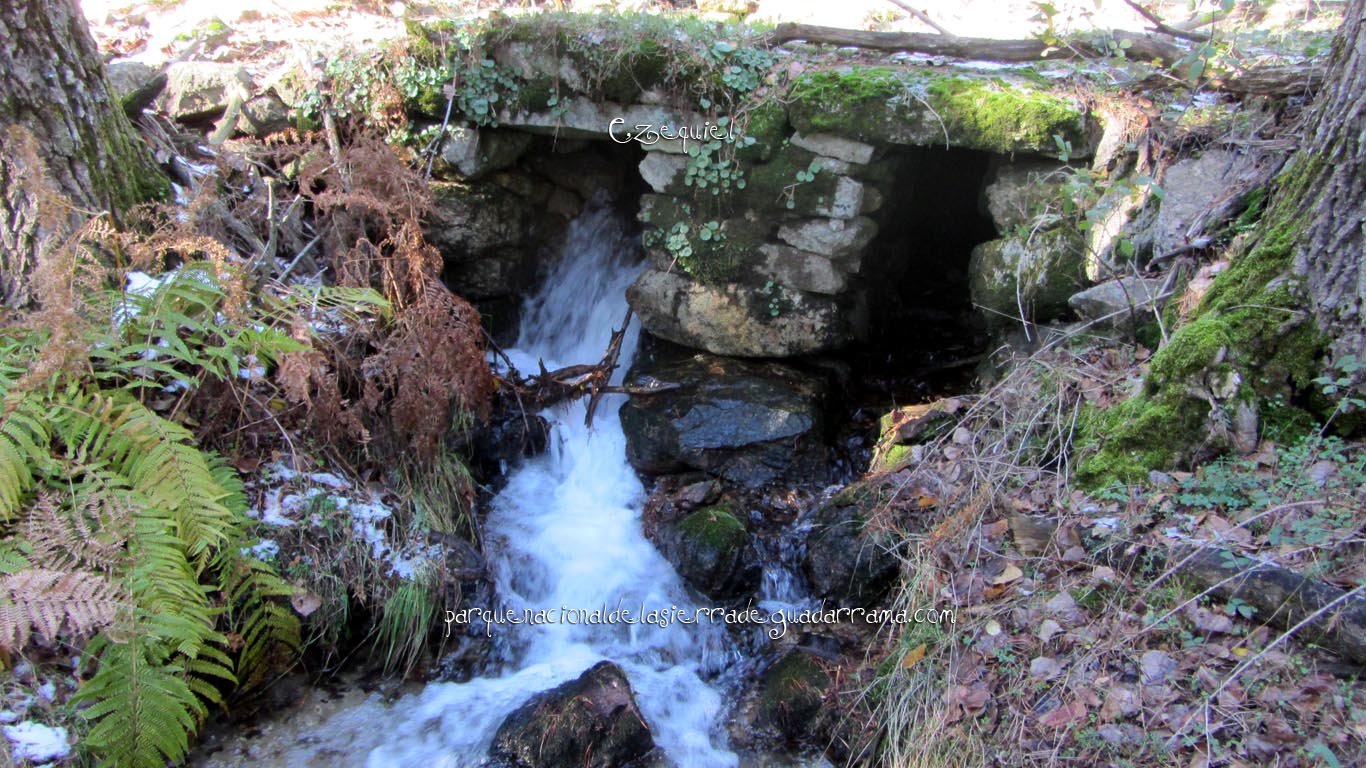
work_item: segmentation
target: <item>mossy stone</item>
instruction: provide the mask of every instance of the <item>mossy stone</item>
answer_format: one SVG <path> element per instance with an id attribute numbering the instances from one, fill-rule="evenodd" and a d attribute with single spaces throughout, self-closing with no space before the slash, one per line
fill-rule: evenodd
<path id="1" fill-rule="evenodd" d="M 808 74 L 799 79 L 789 91 L 789 111 L 793 125 L 804 133 L 831 133 L 863 141 L 927 146 L 944 145 L 1005 153 L 1016 152 L 1053 153 L 1056 147 L 1055 134 L 1081 151 L 1085 143 L 1086 123 L 1084 111 L 1070 99 L 1023 81 L 963 76 L 926 76 L 887 67 L 851 67 Z"/>
<path id="2" fill-rule="evenodd" d="M 791 650 L 766 672 L 760 704 L 764 718 L 779 729 L 787 738 L 795 740 L 810 736 L 813 723 L 818 718 L 830 681 L 828 674 L 807 654 L 798 650 Z"/>

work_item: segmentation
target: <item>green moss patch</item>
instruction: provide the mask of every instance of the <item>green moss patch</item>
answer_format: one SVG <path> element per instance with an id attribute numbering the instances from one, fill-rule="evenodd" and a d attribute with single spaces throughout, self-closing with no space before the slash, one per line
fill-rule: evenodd
<path id="1" fill-rule="evenodd" d="M 692 542 L 722 553 L 730 551 L 744 544 L 747 537 L 747 529 L 726 505 L 717 505 L 697 510 L 681 520 L 678 525 L 679 531 Z"/>
<path id="2" fill-rule="evenodd" d="M 803 132 L 836 134 L 864 141 L 922 145 L 943 145 L 999 152 L 1053 153 L 1056 135 L 1079 146 L 1085 142 L 1085 115 L 1072 100 L 1023 81 L 961 76 L 925 76 L 888 67 L 867 67 L 817 72 L 806 75 L 793 85 L 788 95 L 793 124 Z"/>
<path id="3" fill-rule="evenodd" d="M 1217 278 L 1194 315 L 1154 357 L 1141 395 L 1105 411 L 1089 412 L 1081 425 L 1078 445 L 1093 452 L 1078 465 L 1077 481 L 1089 486 L 1142 480 L 1149 470 L 1175 467 L 1203 439 L 1212 406 L 1200 388 L 1237 374 L 1242 383 L 1231 399 L 1218 405 L 1228 413 L 1236 403 L 1287 403 L 1293 394 L 1310 390 L 1326 340 L 1306 312 L 1302 285 L 1291 275 L 1293 248 L 1304 227 L 1299 212 L 1315 195 L 1307 186 L 1318 161 L 1305 159 L 1281 174 L 1276 205 L 1263 218 L 1264 229 L 1250 250 L 1239 256 Z M 1301 430 L 1306 416 L 1283 407 L 1271 409 L 1282 428 Z"/>

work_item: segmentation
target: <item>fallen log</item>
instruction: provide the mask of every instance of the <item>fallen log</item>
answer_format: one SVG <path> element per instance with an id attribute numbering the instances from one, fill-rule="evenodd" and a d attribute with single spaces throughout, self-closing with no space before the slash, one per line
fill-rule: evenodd
<path id="1" fill-rule="evenodd" d="M 1253 563 L 1225 551 L 1213 548 L 1203 548 L 1183 554 L 1179 574 L 1220 600 L 1238 599 L 1256 609 L 1255 620 L 1285 628 L 1292 627 L 1308 619 L 1308 623 L 1298 631 L 1299 639 L 1316 643 L 1360 664 L 1366 664 L 1366 598 L 1358 596 L 1344 598 L 1344 590 L 1304 576 L 1290 569 L 1270 564 Z"/>
<path id="2" fill-rule="evenodd" d="M 984 60 L 1012 63 L 1104 57 L 1109 56 L 1109 50 L 1093 43 L 1082 41 L 1069 41 L 1065 47 L 1051 46 L 1040 40 L 1006 40 L 952 36 L 924 33 L 864 31 L 795 23 L 782 23 L 761 37 L 761 41 L 773 46 L 796 41 L 886 51 L 915 53 L 972 60 Z M 1156 61 L 1169 68 L 1189 54 L 1181 47 L 1149 34 L 1125 32 L 1103 32 L 1097 37 L 1108 35 L 1111 39 L 1131 41 L 1125 53 L 1129 58 L 1142 61 Z"/>
<path id="3" fill-rule="evenodd" d="M 1092 40 L 1073 39 L 1056 46 L 1034 39 L 1005 40 L 924 33 L 866 31 L 784 22 L 762 36 L 757 41 L 772 46 L 801 41 L 813 44 L 860 48 L 881 51 L 914 53 L 960 59 L 1015 63 L 1028 63 L 1043 60 L 1064 60 L 1109 58 L 1116 46 L 1126 42 L 1125 55 L 1129 60 L 1156 62 L 1169 71 L 1188 61 L 1190 50 L 1155 34 L 1114 30 L 1097 32 Z M 1205 87 L 1238 95 L 1258 95 L 1278 97 L 1312 94 L 1323 84 L 1324 67 L 1312 65 L 1278 65 L 1248 69 L 1225 75 L 1211 75 L 1202 82 Z M 1159 86 L 1171 82 L 1164 78 L 1139 82 Z"/>

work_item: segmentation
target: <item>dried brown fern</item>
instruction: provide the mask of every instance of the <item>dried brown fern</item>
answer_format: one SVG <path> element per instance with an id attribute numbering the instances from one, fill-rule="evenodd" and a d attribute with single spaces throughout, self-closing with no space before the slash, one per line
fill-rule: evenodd
<path id="1" fill-rule="evenodd" d="M 61 504 L 57 495 L 46 489 L 38 491 L 19 525 L 21 537 L 33 549 L 26 559 L 36 567 L 58 571 L 92 570 L 107 574 L 119 570 L 127 563 L 125 544 L 131 534 L 132 514 L 125 495 L 113 487 L 105 493 L 83 495 L 74 508 Z"/>
<path id="2" fill-rule="evenodd" d="M 86 636 L 115 622 L 130 605 L 127 596 L 115 585 L 96 573 L 78 571 L 69 573 L 47 569 L 30 568 L 0 577 L 0 649 L 10 653 L 25 646 L 33 634 L 49 642 L 60 634 Z"/>
<path id="3" fill-rule="evenodd" d="M 365 407 L 376 412 L 387 411 L 394 436 L 402 444 L 394 447 L 400 452 L 409 452 L 421 460 L 435 457 L 445 438 L 463 418 L 486 419 L 494 384 L 484 355 L 477 311 L 465 301 L 451 293 L 439 283 L 434 283 L 401 315 L 393 332 L 381 342 L 379 350 L 365 360 Z"/>

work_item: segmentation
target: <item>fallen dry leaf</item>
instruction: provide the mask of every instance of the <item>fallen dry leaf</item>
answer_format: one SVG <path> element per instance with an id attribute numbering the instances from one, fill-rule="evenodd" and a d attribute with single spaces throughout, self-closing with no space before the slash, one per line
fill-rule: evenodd
<path id="1" fill-rule="evenodd" d="M 1038 638 L 1043 642 L 1047 642 L 1058 633 L 1062 631 L 1062 627 L 1058 622 L 1052 619 L 1046 619 L 1040 625 L 1037 631 Z"/>
<path id="2" fill-rule="evenodd" d="M 1038 720 L 1041 726 L 1049 728 L 1065 728 L 1085 718 L 1087 713 L 1086 705 L 1079 701 L 1074 701 L 1067 704 L 1060 706 L 1044 715 Z"/>
<path id="3" fill-rule="evenodd" d="M 1013 564 L 1007 564 L 1002 573 L 992 579 L 991 584 L 999 586 L 1011 583 L 1023 577 L 1023 571 L 1017 566 Z"/>
<path id="4" fill-rule="evenodd" d="M 902 668 L 910 668 L 925 657 L 927 649 L 927 645 L 923 643 L 916 647 L 906 653 L 902 660 Z"/>
<path id="5" fill-rule="evenodd" d="M 1234 624 L 1230 617 L 1221 613 L 1217 613 L 1201 606 L 1193 611 L 1191 617 L 1193 623 L 1196 628 L 1204 632 L 1223 634 L 1231 634 L 1234 630 Z"/>
<path id="6" fill-rule="evenodd" d="M 312 592 L 304 590 L 296 593 L 291 598 L 291 603 L 296 612 L 303 617 L 307 617 L 317 610 L 321 605 L 322 601 L 320 597 Z"/>

